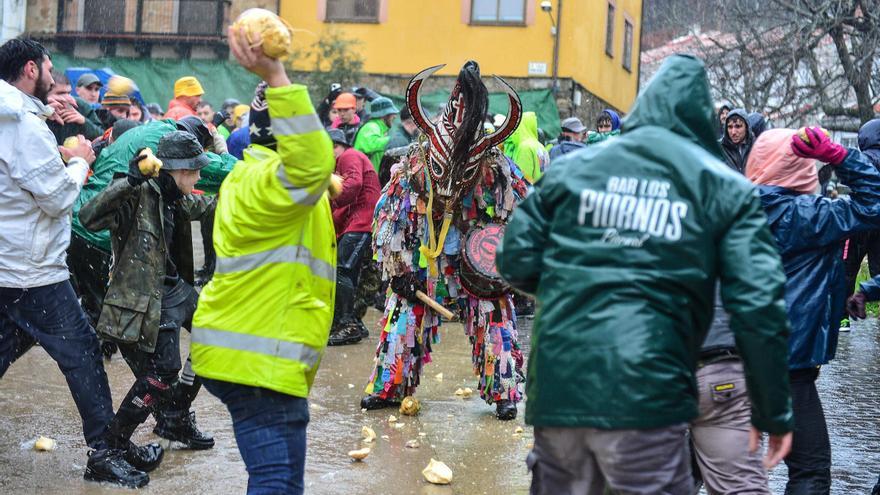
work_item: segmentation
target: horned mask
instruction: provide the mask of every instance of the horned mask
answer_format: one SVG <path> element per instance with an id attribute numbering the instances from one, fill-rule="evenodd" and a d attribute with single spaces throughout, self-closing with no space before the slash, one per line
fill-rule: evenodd
<path id="1" fill-rule="evenodd" d="M 492 148 L 501 143 L 512 134 L 519 124 L 523 112 L 519 95 L 502 79 L 496 76 L 507 94 L 510 106 L 507 117 L 498 130 L 489 135 L 484 134 L 483 123 L 488 107 L 488 92 L 480 77 L 479 65 L 473 61 L 468 61 L 461 69 L 449 99 L 437 122 L 431 122 L 421 105 L 421 93 L 424 82 L 433 74 L 446 65 L 439 65 L 423 70 L 410 81 L 406 94 L 406 103 L 415 122 L 428 138 L 427 163 L 435 193 L 449 201 L 457 199 L 472 189 L 479 178 L 481 158 Z"/>

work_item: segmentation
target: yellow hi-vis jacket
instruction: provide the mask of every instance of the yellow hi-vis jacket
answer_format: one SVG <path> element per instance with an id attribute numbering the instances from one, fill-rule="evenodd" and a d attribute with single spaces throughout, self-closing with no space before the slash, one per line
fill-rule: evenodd
<path id="1" fill-rule="evenodd" d="M 328 339 L 334 309 L 336 252 L 336 239 L 327 189 L 335 163 L 331 142 L 316 114 L 304 85 L 266 89 L 266 97 L 274 135 L 277 140 L 277 152 L 255 144 L 244 151 L 244 158 L 224 180 L 218 196 L 213 237 L 217 258 L 215 274 L 201 294 L 193 321 L 191 353 L 193 368 L 202 377 L 269 389 L 294 396 L 307 398 Z"/>

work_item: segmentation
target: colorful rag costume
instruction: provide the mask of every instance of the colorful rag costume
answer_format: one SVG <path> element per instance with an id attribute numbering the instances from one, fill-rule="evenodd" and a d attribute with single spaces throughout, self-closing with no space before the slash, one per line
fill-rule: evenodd
<path id="1" fill-rule="evenodd" d="M 507 220 L 517 202 L 525 196 L 527 185 L 515 164 L 495 147 L 516 129 L 522 114 L 521 104 L 517 93 L 499 78 L 509 95 L 510 113 L 498 132 L 484 134 L 482 122 L 488 102 L 486 89 L 480 78 L 478 64 L 469 61 L 461 70 L 449 101 L 436 125 L 429 120 L 420 104 L 420 93 L 423 82 L 443 65 L 426 69 L 412 79 L 407 90 L 407 105 L 415 121 L 425 134 L 420 143 L 412 143 L 407 153 L 393 168 L 392 176 L 376 207 L 373 230 L 373 246 L 383 279 L 390 281 L 383 316 L 379 322 L 381 333 L 373 371 L 362 406 L 371 409 L 388 406 L 414 393 L 425 364 L 431 361 L 432 345 L 439 341 L 440 316 L 415 294 L 419 290 L 458 315 L 473 346 L 472 359 L 481 397 L 489 404 L 498 403 L 498 416 L 502 419 L 502 406 L 511 420 L 516 414 L 515 404 L 521 400 L 522 356 L 517 339 L 515 311 L 509 290 L 503 290 L 494 297 L 477 297 L 473 292 L 485 293 L 461 278 L 468 235 L 486 227 L 498 231 Z M 494 272 L 494 245 L 483 254 Z"/>

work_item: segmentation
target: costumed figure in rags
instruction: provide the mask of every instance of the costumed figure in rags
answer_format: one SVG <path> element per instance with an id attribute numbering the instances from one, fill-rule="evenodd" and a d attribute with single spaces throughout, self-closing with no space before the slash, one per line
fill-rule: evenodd
<path id="1" fill-rule="evenodd" d="M 496 417 L 506 420 L 515 418 L 521 393 L 523 359 L 517 338 L 516 317 L 511 294 L 494 267 L 495 247 L 501 242 L 504 226 L 517 202 L 525 196 L 527 186 L 517 166 L 496 148 L 518 127 L 523 110 L 518 94 L 498 77 L 508 95 L 510 109 L 506 120 L 497 131 L 485 135 L 483 124 L 489 99 L 476 62 L 468 61 L 461 70 L 449 100 L 438 121 L 431 122 L 419 102 L 423 83 L 443 65 L 424 70 L 410 81 L 406 94 L 407 106 L 424 135 L 395 166 L 376 208 L 373 230 L 373 246 L 383 279 L 389 282 L 373 373 L 360 406 L 370 410 L 396 405 L 416 391 L 425 364 L 431 361 L 432 346 L 439 342 L 440 319 L 459 319 L 473 347 L 472 358 L 480 395 L 488 404 L 496 404 Z"/>

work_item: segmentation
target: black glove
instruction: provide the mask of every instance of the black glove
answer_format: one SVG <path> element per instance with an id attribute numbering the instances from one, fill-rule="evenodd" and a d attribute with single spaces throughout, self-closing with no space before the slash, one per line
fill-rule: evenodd
<path id="1" fill-rule="evenodd" d="M 863 292 L 858 292 L 849 298 L 846 303 L 846 310 L 850 317 L 854 319 L 864 319 L 867 317 L 865 308 L 867 300 Z"/>
<path id="2" fill-rule="evenodd" d="M 226 121 L 229 117 L 229 115 L 225 112 L 221 110 L 215 113 L 214 117 L 212 122 L 215 127 L 218 127 Z"/>
<path id="3" fill-rule="evenodd" d="M 149 179 L 149 177 L 145 176 L 140 172 L 139 162 L 147 157 L 139 155 L 145 148 L 141 148 L 136 152 L 134 157 L 129 162 L 129 166 L 127 176 L 128 181 L 132 186 L 137 187 Z"/>
<path id="4" fill-rule="evenodd" d="M 416 273 L 412 272 L 404 275 L 392 277 L 390 284 L 391 290 L 411 303 L 417 303 L 419 300 L 416 295 L 416 291 L 419 290 L 426 292 L 426 286 L 425 281 L 419 279 Z"/>

